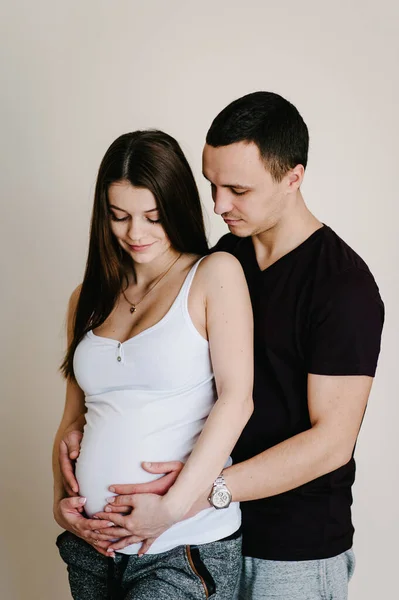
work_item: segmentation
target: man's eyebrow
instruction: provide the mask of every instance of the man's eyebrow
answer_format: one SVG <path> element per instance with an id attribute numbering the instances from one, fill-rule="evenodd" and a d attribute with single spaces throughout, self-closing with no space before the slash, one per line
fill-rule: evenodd
<path id="1" fill-rule="evenodd" d="M 239 189 L 252 189 L 252 186 L 248 185 L 244 185 L 240 184 L 236 183 L 238 184 L 224 184 L 220 187 L 225 187 Z"/>
<path id="2" fill-rule="evenodd" d="M 252 189 L 253 186 L 249 185 L 235 184 L 231 183 L 233 184 L 223 184 L 219 187 L 229 188 L 240 189 L 246 189 L 244 190 Z M 202 172 L 203 177 L 208 181 L 211 183 L 212 183 L 207 176 L 203 173 Z"/>

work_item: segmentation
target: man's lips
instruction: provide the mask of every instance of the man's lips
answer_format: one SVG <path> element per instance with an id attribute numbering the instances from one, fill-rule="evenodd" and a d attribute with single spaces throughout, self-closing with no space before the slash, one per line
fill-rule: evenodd
<path id="1" fill-rule="evenodd" d="M 239 222 L 242 219 L 228 218 L 223 217 L 223 219 L 225 222 L 225 223 L 229 225 L 230 224 L 234 225 L 234 224 Z"/>

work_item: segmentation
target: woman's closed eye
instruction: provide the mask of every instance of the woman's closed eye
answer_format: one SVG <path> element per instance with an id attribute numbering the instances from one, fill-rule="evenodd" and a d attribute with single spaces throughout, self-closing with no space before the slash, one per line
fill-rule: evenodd
<path id="1" fill-rule="evenodd" d="M 128 215 L 124 217 L 118 218 L 115 214 L 111 212 L 110 215 L 112 220 L 118 222 L 123 222 L 128 220 L 129 218 L 129 216 Z"/>
<path id="2" fill-rule="evenodd" d="M 110 215 L 112 220 L 116 222 L 125 222 L 130 219 L 130 216 L 128 214 L 127 216 L 118 218 L 115 214 L 111 212 Z M 148 217 L 146 217 L 146 219 L 149 223 L 153 224 L 157 224 L 160 223 L 161 219 L 160 218 L 156 219 L 151 219 Z"/>

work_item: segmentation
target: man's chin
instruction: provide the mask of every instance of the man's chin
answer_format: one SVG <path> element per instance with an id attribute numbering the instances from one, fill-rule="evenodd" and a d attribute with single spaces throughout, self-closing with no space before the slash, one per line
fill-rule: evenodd
<path id="1" fill-rule="evenodd" d="M 238 237 L 248 237 L 252 235 L 251 231 L 250 230 L 246 225 L 246 224 L 241 221 L 239 221 L 236 225 L 232 224 L 228 224 L 226 223 L 228 227 L 230 232 L 234 235 Z"/>

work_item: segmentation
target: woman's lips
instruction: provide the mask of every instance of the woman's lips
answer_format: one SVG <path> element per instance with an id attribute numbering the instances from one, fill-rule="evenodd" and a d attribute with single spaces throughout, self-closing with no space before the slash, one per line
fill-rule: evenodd
<path id="1" fill-rule="evenodd" d="M 129 247 L 132 251 L 137 252 L 142 252 L 151 247 L 154 244 L 150 243 L 152 244 L 140 245 L 130 245 L 129 243 Z"/>

